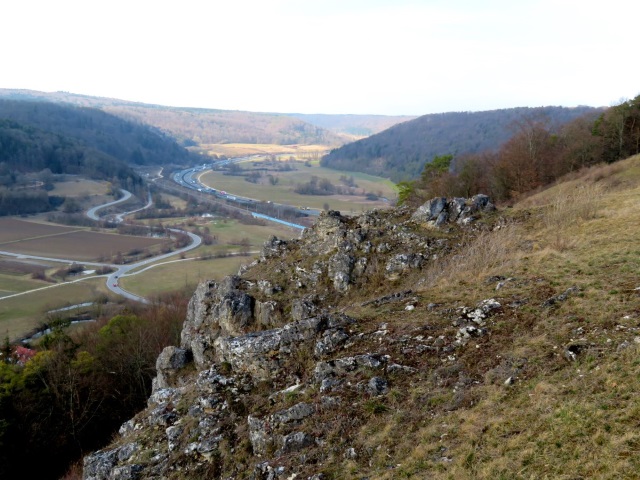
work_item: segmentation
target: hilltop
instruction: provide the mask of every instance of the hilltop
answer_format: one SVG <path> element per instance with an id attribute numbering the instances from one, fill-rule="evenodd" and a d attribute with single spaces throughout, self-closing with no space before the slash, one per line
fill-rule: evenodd
<path id="1" fill-rule="evenodd" d="M 88 456 L 84 463 L 84 478 L 309 478 L 623 478 L 637 475 L 638 410 L 634 396 L 639 386 L 640 302 L 637 274 L 640 262 L 635 225 L 640 225 L 640 155 L 617 163 L 586 168 L 508 208 L 497 208 L 482 194 L 466 200 L 436 198 L 417 208 L 404 207 L 347 218 L 334 211 L 322 214 L 316 225 L 295 240 L 272 239 L 264 245 L 260 259 L 223 281 L 201 283 L 190 302 L 179 346 L 166 348 L 157 360 L 158 373 L 147 408 L 121 426 L 119 437 L 106 449 Z"/>
<path id="2" fill-rule="evenodd" d="M 249 112 L 228 110 L 172 107 L 61 92 L 53 92 L 49 93 L 27 90 L 0 89 L 0 96 L 16 100 L 44 101 L 96 108 L 128 120 L 153 126 L 174 137 L 184 146 L 221 143 L 249 143 L 286 145 L 291 144 L 318 144 L 338 146 L 348 141 L 346 137 L 286 114 Z"/>

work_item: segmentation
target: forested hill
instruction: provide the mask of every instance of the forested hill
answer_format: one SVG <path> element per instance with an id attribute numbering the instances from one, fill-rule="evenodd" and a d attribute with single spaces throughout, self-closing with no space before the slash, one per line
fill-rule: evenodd
<path id="1" fill-rule="evenodd" d="M 568 108 L 564 107 L 545 107 L 533 108 L 521 107 L 517 108 L 477 112 L 457 112 L 425 115 L 413 120 L 396 125 L 375 135 L 343 146 L 330 152 L 322 161 L 323 166 L 343 170 L 358 171 L 390 178 L 395 181 L 410 179 L 417 177 L 427 162 L 440 155 L 474 153 L 497 149 L 513 135 L 513 124 L 526 118 L 544 119 L 552 124 L 562 124 L 590 112 L 599 113 L 603 110 L 587 107 Z"/>
<path id="2" fill-rule="evenodd" d="M 111 158 L 112 161 L 135 165 L 153 165 L 189 163 L 190 153 L 174 141 L 155 129 L 119 118 L 97 109 L 58 104 L 47 102 L 0 100 L 0 119 L 13 121 L 12 130 L 28 128 L 65 138 L 64 145 L 73 144 L 78 147 L 94 151 Z M 31 129 L 30 137 L 32 141 L 44 141 L 39 147 L 43 152 L 43 158 L 31 158 L 31 162 L 47 162 L 48 149 L 56 152 L 59 148 L 52 145 L 53 140 L 46 135 L 35 138 Z M 21 157 L 19 148 L 8 150 L 9 146 L 3 145 L 2 150 L 5 161 L 14 162 Z M 73 161 L 61 157 L 59 166 L 51 169 L 66 173 Z M 3 135 L 9 135 L 13 140 L 13 145 L 26 140 L 25 135 L 17 136 L 6 131 Z"/>
<path id="3" fill-rule="evenodd" d="M 210 109 L 172 107 L 139 103 L 122 100 L 59 92 L 42 92 L 26 90 L 0 89 L 0 97 L 22 100 L 45 101 L 97 108 L 125 119 L 150 125 L 172 136 L 185 146 L 191 146 L 216 143 L 315 144 L 338 146 L 348 142 L 348 138 L 310 123 L 286 114 L 266 113 Z"/>

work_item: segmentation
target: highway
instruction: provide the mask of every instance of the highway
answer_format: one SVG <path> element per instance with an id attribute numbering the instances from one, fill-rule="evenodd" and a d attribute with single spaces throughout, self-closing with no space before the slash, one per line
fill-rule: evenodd
<path id="1" fill-rule="evenodd" d="M 218 167 L 249 160 L 252 157 L 239 157 L 220 161 L 215 163 L 205 164 L 175 172 L 171 176 L 174 182 L 183 187 L 191 189 L 203 194 L 211 195 L 218 199 L 240 206 L 242 210 L 250 210 L 252 206 L 256 206 L 262 202 L 260 200 L 240 195 L 236 193 L 231 193 L 224 190 L 210 187 L 201 183 L 198 178 L 201 173 L 214 167 Z M 268 201 L 267 203 L 274 207 L 281 207 L 291 209 L 296 212 L 303 215 L 311 215 L 315 216 L 319 215 L 320 211 L 315 209 L 304 209 L 290 205 L 272 202 Z M 279 223 L 303 230 L 305 226 L 297 224 L 293 222 L 286 222 L 275 217 L 259 213 L 259 217 L 265 220 Z"/>
<path id="2" fill-rule="evenodd" d="M 188 235 L 191 240 L 190 244 L 177 250 L 130 264 L 122 265 L 105 263 L 81 261 L 69 259 L 30 255 L 4 251 L 0 251 L 0 255 L 10 256 L 16 258 L 40 260 L 67 264 L 80 263 L 84 265 L 95 267 L 109 267 L 116 270 L 105 276 L 107 288 L 113 293 L 134 301 L 142 303 L 150 303 L 147 299 L 127 291 L 120 286 L 119 280 L 123 277 L 136 274 L 130 272 L 139 268 L 188 251 L 196 248 L 202 244 L 202 238 L 193 233 L 177 229 L 168 229 L 174 233 L 182 233 Z M 304 226 L 259 213 L 247 211 L 247 205 L 261 203 L 259 200 L 232 194 L 203 185 L 194 176 L 214 166 L 213 164 L 207 164 L 173 173 L 171 177 L 177 184 L 202 193 L 210 194 L 222 201 L 230 202 L 239 206 L 228 205 L 229 207 L 238 209 L 248 213 L 255 217 L 283 224 L 295 228 L 304 229 Z M 132 193 L 121 188 L 122 197 L 117 200 L 93 207 L 86 212 L 87 217 L 95 221 L 99 221 L 101 217 L 97 214 L 98 211 L 127 201 L 132 197 Z M 125 216 L 142 210 L 151 207 L 153 203 L 150 192 L 147 203 L 144 207 L 121 213 L 113 216 L 118 223 L 122 222 Z M 319 215 L 318 210 L 303 210 L 284 204 L 275 204 L 270 205 L 292 208 L 306 215 Z M 239 157 L 222 161 L 215 164 L 219 166 L 247 160 L 251 157 Z M 80 279 L 48 286 L 41 288 L 54 288 L 63 284 L 87 280 L 95 277 L 85 277 Z M 0 298 L 0 300 L 29 293 L 36 290 L 32 290 Z M 162 177 L 161 172 L 158 178 Z"/>

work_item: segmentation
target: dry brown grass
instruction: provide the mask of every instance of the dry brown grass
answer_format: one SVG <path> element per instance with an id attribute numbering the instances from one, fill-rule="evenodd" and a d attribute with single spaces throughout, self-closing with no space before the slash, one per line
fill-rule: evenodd
<path id="1" fill-rule="evenodd" d="M 387 415 L 381 424 L 366 425 L 359 434 L 372 452 L 367 472 L 372 478 L 497 479 L 579 479 L 637 478 L 640 465 L 640 435 L 635 427 L 640 423 L 640 410 L 636 392 L 640 390 L 640 350 L 634 339 L 639 336 L 640 302 L 640 248 L 637 241 L 640 218 L 640 165 L 637 157 L 617 165 L 594 168 L 534 196 L 513 208 L 518 212 L 529 211 L 521 224 L 468 238 L 452 257 L 433 262 L 421 286 L 421 297 L 448 308 L 495 296 L 505 306 L 514 299 L 525 299 L 526 303 L 517 309 L 506 308 L 501 318 L 489 323 L 490 336 L 479 341 L 479 349 L 456 349 L 455 354 L 470 373 L 477 364 L 508 357 L 526 359 L 526 368 L 512 387 L 493 382 L 488 374 L 478 380 L 473 405 L 449 411 L 426 405 L 424 388 L 418 381 L 406 386 L 406 402 L 394 407 L 406 413 Z M 562 355 L 566 344 L 584 337 L 591 347 L 570 363 Z M 553 308 L 542 307 L 543 300 L 576 284 L 581 291 Z M 516 279 L 500 290 L 482 280 L 493 274 L 513 275 Z M 417 313 L 414 321 L 433 326 L 439 323 L 438 313 Z M 361 464 L 343 478 L 359 478 L 364 471 Z M 433 389 L 429 392 L 436 400 L 439 391 Z"/>
<path id="2" fill-rule="evenodd" d="M 431 288 L 437 285 L 445 289 L 463 280 L 467 282 L 481 281 L 484 277 L 498 273 L 502 274 L 506 270 L 512 270 L 517 265 L 522 249 L 522 229 L 514 224 L 489 231 L 484 231 L 476 236 L 471 236 L 461 242 L 462 246 L 453 254 L 434 261 L 425 271 L 420 282 L 422 288 Z"/>

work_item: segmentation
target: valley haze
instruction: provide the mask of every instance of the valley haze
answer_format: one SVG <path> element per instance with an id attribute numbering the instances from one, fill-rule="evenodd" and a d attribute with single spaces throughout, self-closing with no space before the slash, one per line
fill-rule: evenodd
<path id="1" fill-rule="evenodd" d="M 0 42 L 12 46 L 4 51 L 1 87 L 73 92 L 166 105 L 269 112 L 411 115 L 457 111 L 477 111 L 526 106 L 561 105 L 609 106 L 623 97 L 630 98 L 639 93 L 635 82 L 640 66 L 630 60 L 636 35 L 620 18 L 637 18 L 640 6 L 628 0 L 611 0 L 605 8 L 596 1 L 470 1 L 408 0 L 346 1 L 242 0 L 235 2 L 186 1 L 180 8 L 170 1 L 98 2 L 28 0 L 4 5 L 2 15 L 10 20 L 0 32 Z M 606 58 L 606 64 L 619 66 L 624 75 L 598 64 Z"/>

